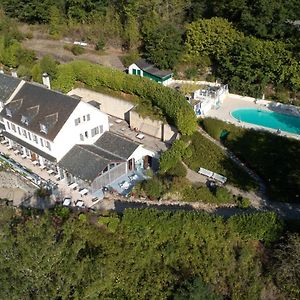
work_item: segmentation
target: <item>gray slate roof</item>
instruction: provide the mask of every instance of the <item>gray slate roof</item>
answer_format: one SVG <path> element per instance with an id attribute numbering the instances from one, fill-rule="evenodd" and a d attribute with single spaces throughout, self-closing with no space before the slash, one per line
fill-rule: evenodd
<path id="1" fill-rule="evenodd" d="M 169 75 L 173 74 L 171 70 L 161 70 L 157 68 L 152 64 L 143 59 L 141 59 L 134 63 L 139 67 L 139 68 L 143 70 L 143 71 L 160 78 L 163 78 Z"/>
<path id="2" fill-rule="evenodd" d="M 93 144 L 95 145 L 99 148 L 103 149 L 105 151 L 121 158 L 127 160 L 131 155 L 141 144 L 138 143 L 125 137 L 109 131 L 107 131 Z"/>
<path id="3" fill-rule="evenodd" d="M 0 101 L 2 102 L 6 102 L 12 94 L 17 87 L 21 81 L 20 79 L 9 76 L 4 74 L 0 74 Z"/>
<path id="4" fill-rule="evenodd" d="M 60 166 L 75 176 L 84 180 L 93 181 L 110 163 L 117 162 L 126 162 L 127 160 L 140 144 L 111 132 L 106 131 L 93 145 L 75 145 L 59 162 Z"/>
<path id="5" fill-rule="evenodd" d="M 1 115 L 7 118 L 11 119 L 11 121 L 23 127 L 29 128 L 28 130 L 45 137 L 45 138 L 53 141 L 54 139 L 65 123 L 80 101 L 64 94 L 50 90 L 40 85 L 25 83 L 20 90 L 15 96 L 10 103 L 8 103 L 2 111 Z M 36 113 L 27 126 L 21 122 L 22 115 L 28 117 L 32 109 L 38 107 Z M 40 130 L 40 122 L 48 127 L 48 133 L 42 133 Z M 14 111 L 12 117 L 6 117 L 6 107 Z"/>
<path id="6" fill-rule="evenodd" d="M 75 176 L 88 181 L 92 181 L 99 176 L 102 171 L 112 162 L 125 162 L 125 161 L 111 154 L 104 151 L 93 145 L 76 145 L 59 161 L 59 166 L 66 170 Z"/>

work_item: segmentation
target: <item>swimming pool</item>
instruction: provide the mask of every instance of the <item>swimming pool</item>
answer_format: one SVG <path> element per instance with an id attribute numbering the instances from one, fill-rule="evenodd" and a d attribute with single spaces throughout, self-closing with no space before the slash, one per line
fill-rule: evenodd
<path id="1" fill-rule="evenodd" d="M 277 129 L 295 134 L 300 134 L 300 117 L 274 112 L 252 108 L 247 108 L 243 109 L 238 109 L 231 112 L 231 114 L 236 120 L 248 123 L 266 127 L 270 128 Z"/>

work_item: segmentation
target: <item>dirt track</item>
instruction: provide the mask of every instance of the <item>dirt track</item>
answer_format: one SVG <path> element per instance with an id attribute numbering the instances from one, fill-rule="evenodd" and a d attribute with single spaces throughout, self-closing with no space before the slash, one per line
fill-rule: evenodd
<path id="1" fill-rule="evenodd" d="M 114 49 L 107 49 L 106 53 L 102 55 L 93 53 L 93 48 L 89 47 L 86 47 L 86 51 L 84 54 L 76 56 L 72 54 L 69 50 L 64 49 L 64 45 L 71 45 L 71 42 L 67 41 L 59 40 L 52 40 L 36 38 L 24 40 L 22 44 L 25 48 L 34 50 L 38 57 L 42 57 L 46 55 L 51 55 L 57 60 L 62 63 L 68 62 L 74 60 L 82 59 L 85 60 L 102 65 L 116 68 L 120 70 L 124 70 L 124 66 L 118 56 L 122 56 L 122 52 Z"/>

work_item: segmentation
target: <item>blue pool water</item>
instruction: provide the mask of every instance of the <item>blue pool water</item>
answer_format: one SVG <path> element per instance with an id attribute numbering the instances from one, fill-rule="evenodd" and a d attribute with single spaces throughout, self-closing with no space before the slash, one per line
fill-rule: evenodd
<path id="1" fill-rule="evenodd" d="M 248 108 L 246 109 L 238 109 L 231 112 L 232 116 L 239 121 L 240 121 L 257 125 L 275 129 L 280 129 L 280 130 L 296 134 L 300 134 L 300 117 L 272 112 L 264 110 L 260 110 L 253 108 Z"/>

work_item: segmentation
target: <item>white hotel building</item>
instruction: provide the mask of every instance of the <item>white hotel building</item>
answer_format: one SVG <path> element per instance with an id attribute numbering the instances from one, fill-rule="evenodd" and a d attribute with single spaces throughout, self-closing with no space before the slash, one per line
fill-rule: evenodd
<path id="1" fill-rule="evenodd" d="M 60 178 L 65 178 L 69 183 L 73 182 L 94 192 L 125 174 L 138 168 L 146 167 L 148 163 L 155 154 L 136 142 L 119 135 L 109 132 L 108 116 L 97 108 L 76 98 L 53 91 L 41 85 L 26 82 L 0 73 L 0 115 L 4 137 L 9 141 L 9 147 L 20 153 L 24 159 L 29 159 L 43 167 L 49 168 L 58 173 Z"/>

